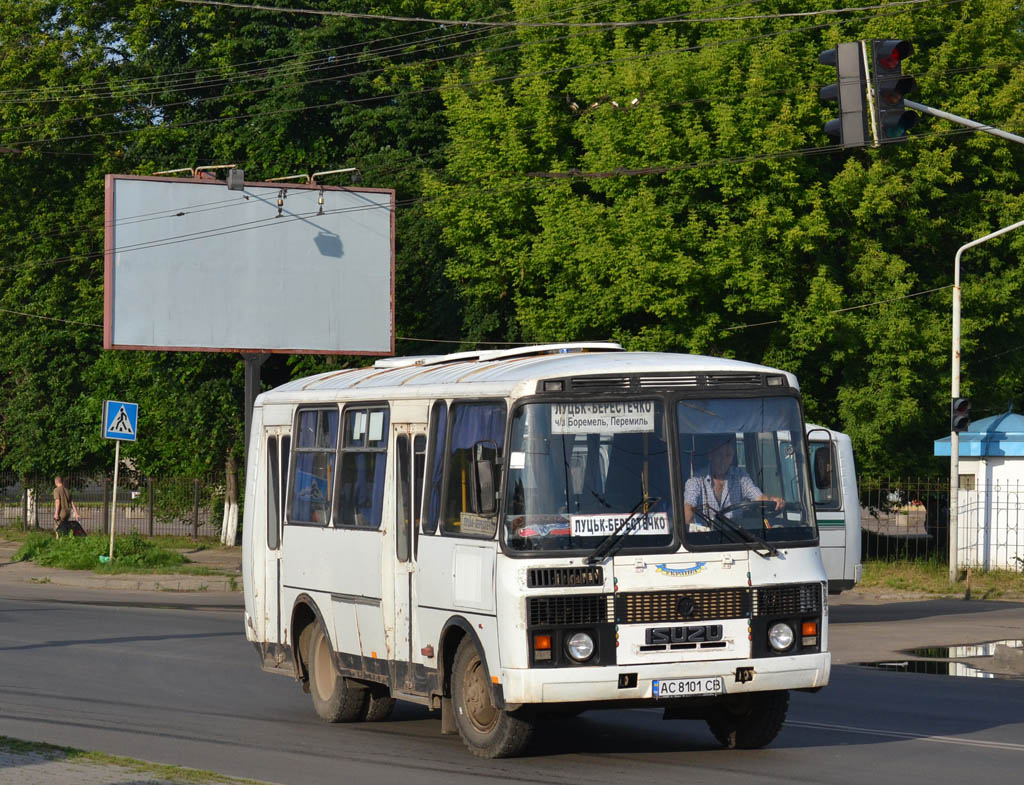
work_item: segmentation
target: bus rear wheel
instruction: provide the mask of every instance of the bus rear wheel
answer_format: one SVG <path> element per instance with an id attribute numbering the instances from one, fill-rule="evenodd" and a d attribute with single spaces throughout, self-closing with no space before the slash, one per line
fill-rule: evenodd
<path id="1" fill-rule="evenodd" d="M 784 724 L 788 708 L 788 691 L 775 691 L 747 693 L 725 697 L 706 718 L 707 725 L 717 740 L 725 747 L 731 749 L 755 749 L 765 746 L 775 739 Z"/>
<path id="2" fill-rule="evenodd" d="M 311 697 L 315 711 L 322 720 L 330 723 L 357 721 L 365 713 L 368 696 L 366 689 L 339 674 L 335 665 L 330 641 L 321 626 L 317 625 L 311 637 L 307 658 Z"/>
<path id="3" fill-rule="evenodd" d="M 455 655 L 451 683 L 452 703 L 456 726 L 465 745 L 475 756 L 488 759 L 515 756 L 523 751 L 531 739 L 534 727 L 534 719 L 530 711 L 521 709 L 515 712 L 509 712 L 498 708 L 494 705 L 491 688 L 483 660 L 472 640 L 466 638 L 461 641 Z"/>
<path id="4" fill-rule="evenodd" d="M 380 686 L 371 686 L 367 688 L 368 697 L 362 718 L 367 722 L 378 722 L 387 719 L 391 714 L 397 702 L 390 694 L 386 687 Z"/>

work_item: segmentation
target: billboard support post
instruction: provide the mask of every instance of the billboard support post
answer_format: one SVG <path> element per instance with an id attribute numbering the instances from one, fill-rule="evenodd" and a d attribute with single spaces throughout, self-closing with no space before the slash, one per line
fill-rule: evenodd
<path id="1" fill-rule="evenodd" d="M 262 353 L 242 353 L 245 365 L 244 400 L 245 409 L 244 414 L 244 445 L 247 456 L 249 446 L 253 411 L 255 399 L 259 395 L 261 382 L 261 367 L 270 355 Z"/>

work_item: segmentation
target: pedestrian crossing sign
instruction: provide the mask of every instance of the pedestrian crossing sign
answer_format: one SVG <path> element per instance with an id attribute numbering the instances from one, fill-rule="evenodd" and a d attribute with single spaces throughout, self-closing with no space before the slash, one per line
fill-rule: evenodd
<path id="1" fill-rule="evenodd" d="M 104 401 L 103 438 L 136 442 L 137 430 L 138 404 L 118 401 Z"/>

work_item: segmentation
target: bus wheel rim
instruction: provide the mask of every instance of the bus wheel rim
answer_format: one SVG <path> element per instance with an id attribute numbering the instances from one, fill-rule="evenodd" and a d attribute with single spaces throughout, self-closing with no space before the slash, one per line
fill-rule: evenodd
<path id="1" fill-rule="evenodd" d="M 487 684 L 485 671 L 480 660 L 476 658 L 467 670 L 464 682 L 465 690 L 465 706 L 468 717 L 476 729 L 482 732 L 491 731 L 498 720 L 498 711 L 491 702 L 489 685 Z"/>
<path id="2" fill-rule="evenodd" d="M 321 699 L 327 701 L 334 692 L 334 685 L 335 675 L 328 645 L 325 638 L 321 637 L 317 645 L 317 649 L 314 661 L 316 688 Z"/>

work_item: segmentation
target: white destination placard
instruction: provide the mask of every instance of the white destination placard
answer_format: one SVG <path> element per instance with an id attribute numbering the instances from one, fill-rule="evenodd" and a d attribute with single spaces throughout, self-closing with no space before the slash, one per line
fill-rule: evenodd
<path id="1" fill-rule="evenodd" d="M 570 516 L 572 530 L 571 535 L 577 537 L 607 536 L 613 533 L 629 516 L 627 513 L 620 515 L 578 515 Z M 630 535 L 665 535 L 670 534 L 668 513 L 663 512 L 649 514 L 635 523 Z"/>
<path id="2" fill-rule="evenodd" d="M 653 432 L 655 428 L 655 401 L 615 401 L 613 402 L 558 403 L 552 404 L 552 434 Z"/>

